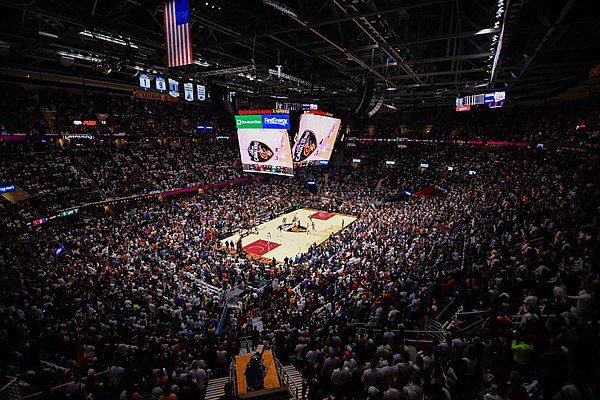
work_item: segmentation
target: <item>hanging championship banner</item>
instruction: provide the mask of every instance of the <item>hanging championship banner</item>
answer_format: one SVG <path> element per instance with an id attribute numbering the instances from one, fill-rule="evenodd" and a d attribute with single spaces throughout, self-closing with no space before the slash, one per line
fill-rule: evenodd
<path id="1" fill-rule="evenodd" d="M 198 100 L 203 101 L 207 100 L 206 99 L 206 89 L 204 85 L 197 84 L 197 96 Z"/>
<path id="2" fill-rule="evenodd" d="M 160 76 L 156 76 L 156 89 L 160 92 L 164 92 L 166 91 L 166 87 L 165 80 L 164 78 Z"/>
<path id="3" fill-rule="evenodd" d="M 170 78 L 168 79 L 169 83 L 169 94 L 173 97 L 178 97 L 179 95 L 178 85 L 178 81 L 177 81 Z"/>
<path id="4" fill-rule="evenodd" d="M 149 90 L 150 88 L 150 78 L 148 74 L 140 74 L 139 77 L 140 88 L 141 88 L 144 90 Z"/>
<path id="5" fill-rule="evenodd" d="M 193 89 L 193 83 L 185 83 L 184 86 L 184 96 L 185 100 L 189 101 L 193 101 L 194 100 Z"/>

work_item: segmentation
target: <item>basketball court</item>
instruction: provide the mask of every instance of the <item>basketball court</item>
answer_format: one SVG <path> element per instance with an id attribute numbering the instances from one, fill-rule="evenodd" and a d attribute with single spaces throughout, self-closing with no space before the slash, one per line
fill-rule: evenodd
<path id="1" fill-rule="evenodd" d="M 279 380 L 274 362 L 274 358 L 271 350 L 266 350 L 262 355 L 262 359 L 264 367 L 264 389 L 272 389 L 280 386 Z M 243 395 L 248 392 L 245 372 L 248 364 L 253 353 L 250 354 L 237 356 L 235 362 L 237 385 L 238 394 Z"/>
<path id="2" fill-rule="evenodd" d="M 299 209 L 281 216 L 257 226 L 256 233 L 252 233 L 242 238 L 242 249 L 250 255 L 282 261 L 286 257 L 293 259 L 298 255 L 306 252 L 314 244 L 319 245 L 328 239 L 331 234 L 335 234 L 358 219 L 354 216 L 311 209 Z M 222 243 L 232 242 L 237 245 L 240 233 L 223 239 Z"/>

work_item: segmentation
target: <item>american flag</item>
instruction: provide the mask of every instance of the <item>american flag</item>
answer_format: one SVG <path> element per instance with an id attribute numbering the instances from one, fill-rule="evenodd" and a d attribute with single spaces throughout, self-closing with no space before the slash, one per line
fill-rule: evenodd
<path id="1" fill-rule="evenodd" d="M 167 63 L 168 67 L 174 67 L 193 63 L 192 52 L 190 17 L 188 0 L 172 0 L 165 3 L 164 19 L 165 39 L 167 55 Z"/>

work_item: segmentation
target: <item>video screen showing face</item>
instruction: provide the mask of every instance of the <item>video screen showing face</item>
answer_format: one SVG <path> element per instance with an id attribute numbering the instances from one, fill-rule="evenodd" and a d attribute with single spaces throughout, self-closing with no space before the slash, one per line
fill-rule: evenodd
<path id="1" fill-rule="evenodd" d="M 238 139 L 243 171 L 248 172 L 275 174 L 293 176 L 293 166 L 289 138 L 287 130 L 283 129 L 238 129 Z"/>
<path id="2" fill-rule="evenodd" d="M 327 165 L 332 153 L 340 127 L 341 123 L 340 119 L 317 115 L 309 114 L 303 114 L 300 120 L 299 129 L 294 146 L 292 150 L 293 161 L 295 166 L 322 165 Z"/>

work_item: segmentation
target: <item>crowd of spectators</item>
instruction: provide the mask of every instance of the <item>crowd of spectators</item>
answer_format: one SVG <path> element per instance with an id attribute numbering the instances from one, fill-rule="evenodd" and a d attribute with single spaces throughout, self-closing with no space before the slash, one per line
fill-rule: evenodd
<path id="1" fill-rule="evenodd" d="M 431 399 L 521 399 L 528 395 L 524 383 L 537 379 L 543 399 L 592 399 L 598 396 L 598 321 L 599 299 L 598 162 L 589 156 L 531 150 L 501 150 L 482 152 L 466 147 L 414 145 L 395 169 L 385 168 L 380 157 L 389 157 L 379 146 L 354 148 L 347 155 L 370 161 L 355 167 L 314 168 L 300 172 L 295 178 L 272 177 L 236 186 L 227 186 L 192 196 L 140 201 L 113 209 L 111 213 L 85 213 L 27 228 L 9 208 L 1 209 L 0 271 L 4 279 L 0 292 L 0 347 L 3 373 L 14 374 L 37 388 L 57 384 L 49 369 L 68 369 L 66 391 L 72 396 L 91 394 L 95 398 L 201 398 L 209 375 L 222 375 L 240 348 L 239 337 L 247 335 L 271 348 L 283 363 L 292 362 L 304 376 L 303 395 L 308 398 Z M 356 222 L 303 254 L 267 263 L 246 258 L 223 246 L 219 239 L 243 227 L 303 205 L 358 215 Z M 179 175 L 198 182 L 208 178 L 195 174 L 194 149 L 144 146 L 127 150 L 163 187 L 182 186 Z M 476 335 L 465 338 L 459 324 L 417 349 L 404 332 L 423 328 L 426 320 L 435 317 L 453 297 L 465 312 L 480 311 L 484 321 Z M 222 332 L 216 332 L 224 304 L 211 287 L 225 290 L 241 285 L 246 288 L 245 302 L 238 308 L 227 309 Z M 447 190 L 426 198 L 411 197 L 386 203 L 385 193 L 418 188 L 426 184 L 438 184 Z M 76 151 L 82 165 L 90 165 L 120 152 L 97 148 L 93 157 Z M 309 176 L 323 184 L 321 193 L 311 195 L 304 187 Z M 254 309 L 259 309 L 263 331 L 253 330 L 248 316 Z M 236 168 L 221 159 L 222 170 L 209 179 L 220 179 Z M 55 170 L 45 166 L 26 178 L 32 190 L 39 173 Z M 69 162 L 69 157 L 54 154 L 38 160 Z M 430 169 L 418 171 L 420 160 L 429 160 Z M 94 375 L 109 368 L 108 382 Z M 4 164 L 18 180 L 19 167 Z"/>
<path id="2" fill-rule="evenodd" d="M 14 375 L 52 399 L 65 394 L 48 388 L 66 380 L 68 397 L 168 400 L 202 399 L 210 376 L 225 375 L 230 360 L 240 351 L 240 337 L 247 335 L 273 349 L 283 363 L 293 362 L 303 376 L 302 396 L 312 400 L 332 396 L 337 399 L 527 399 L 525 383 L 536 379 L 542 399 L 598 399 L 599 244 L 598 215 L 600 201 L 598 160 L 591 156 L 534 149 L 511 149 L 407 143 L 348 143 L 340 165 L 299 170 L 294 178 L 274 177 L 211 190 L 193 196 L 139 201 L 52 221 L 38 227 L 27 227 L 25 222 L 57 210 L 99 200 L 227 181 L 243 176 L 236 141 L 169 138 L 165 140 L 128 140 L 118 148 L 111 142 L 64 146 L 3 143 L 0 152 L 1 184 L 13 183 L 28 194 L 19 204 L 0 201 L 0 275 L 0 373 Z M 217 123 L 226 134 L 234 129 L 224 116 L 196 104 L 160 102 L 82 91 L 28 89 L 2 83 L 0 122 L 3 130 L 14 133 L 73 132 L 127 132 L 128 136 L 194 134 L 196 123 Z M 460 113 L 449 110 L 418 110 L 379 114 L 372 118 L 348 119 L 356 136 L 441 138 L 597 144 L 600 114 L 593 99 Z M 221 239 L 243 228 L 301 206 L 357 215 L 357 221 L 305 253 L 267 263 L 249 259 L 222 245 Z M 461 313 L 481 316 L 480 329 L 466 337 L 458 319 L 443 333 L 431 334 L 423 344 L 410 341 L 407 331 L 421 330 L 449 304 L 459 304 Z M 244 286 L 244 302 L 229 309 L 217 292 Z M 106 120 L 95 127 L 73 127 L 74 119 Z M 433 184 L 439 189 L 426 198 L 409 195 Z M 258 310 L 264 330 L 257 331 L 248 317 Z M 319 182 L 317 195 L 305 188 L 308 180 Z M 108 380 L 97 373 L 108 370 Z"/>
<path id="3" fill-rule="evenodd" d="M 191 146 L 184 145 L 179 146 L 179 151 L 183 152 L 187 160 L 191 163 L 194 170 L 198 173 L 205 184 L 221 182 L 237 179 L 243 176 L 238 144 L 236 140 L 212 140 L 210 141 L 202 141 Z"/>
<path id="4" fill-rule="evenodd" d="M 597 146 L 600 138 L 600 113 L 596 107 L 597 99 L 592 98 L 583 100 L 564 100 L 548 101 L 530 105 L 509 104 L 499 109 L 473 108 L 468 112 L 455 112 L 452 106 L 446 109 L 417 109 L 382 112 L 370 118 L 349 115 L 344 120 L 351 125 L 351 136 L 358 136 L 423 138 L 514 141 L 540 143 L 557 142 Z"/>
<path id="5" fill-rule="evenodd" d="M 128 152 L 105 146 L 90 146 L 92 147 L 76 148 L 73 152 L 78 163 L 87 171 L 88 175 L 92 177 L 104 194 L 109 198 L 116 198 L 144 194 L 159 189 L 152 179 L 132 157 Z"/>
<path id="6" fill-rule="evenodd" d="M 27 199 L 43 214 L 108 198 L 117 198 L 145 194 L 157 191 L 184 188 L 238 179 L 243 176 L 237 143 L 231 140 L 209 140 L 203 141 L 183 140 L 166 143 L 148 142 L 134 142 L 118 147 L 112 142 L 82 142 L 62 148 L 52 143 L 32 145 L 28 142 L 19 144 L 5 143 L 1 148 L 0 174 L 3 184 L 13 184 L 27 193 Z"/>
<path id="7" fill-rule="evenodd" d="M 2 185 L 13 184 L 27 192 L 27 202 L 39 210 L 47 213 L 85 203 L 101 200 L 101 194 L 95 189 L 92 179 L 74 163 L 69 154 L 60 151 L 53 147 L 44 147 L 44 151 L 37 151 L 27 143 L 16 145 L 10 143 L 0 147 L 0 179 Z"/>
<path id="8" fill-rule="evenodd" d="M 207 104 L 136 99 L 126 95 L 77 90 L 24 88 L 11 83 L 0 83 L 0 127 L 7 132 L 32 133 L 125 133 L 130 136 L 183 135 L 199 136 L 208 133 L 236 134 L 233 119 L 223 110 Z M 552 100 L 529 105 L 513 104 L 509 100 L 503 108 L 493 109 L 473 107 L 470 112 L 455 112 L 453 106 L 446 109 L 418 108 L 381 112 L 370 118 L 342 112 L 338 116 L 351 127 L 349 136 L 432 138 L 471 140 L 521 141 L 537 143 L 558 142 L 597 146 L 600 132 L 600 113 L 596 107 L 597 97 L 581 100 Z M 97 123 L 93 126 L 73 125 L 74 120 L 91 120 Z M 201 132 L 196 130 L 196 125 L 212 125 L 216 130 Z"/>
<path id="9" fill-rule="evenodd" d="M 234 128 L 231 119 L 226 117 L 224 112 L 211 105 L 184 102 L 168 102 L 133 98 L 129 95 L 49 88 L 25 88 L 15 84 L 1 82 L 0 87 L 0 128 L 10 133 L 38 134 L 53 133 L 82 133 L 109 134 L 126 133 L 131 136 L 160 135 L 202 135 L 196 129 L 196 125 L 210 125 L 215 127 L 212 134 L 225 130 L 229 132 Z M 93 125 L 85 125 L 82 121 L 92 121 Z M 81 121 L 77 125 L 73 121 Z"/>
<path id="10" fill-rule="evenodd" d="M 43 126 L 44 128 L 43 118 L 39 104 L 35 98 L 31 93 L 20 86 L 11 84 L 0 83 L 0 130 L 11 133 L 21 133 L 25 134 L 36 133 L 44 133 Z"/>

